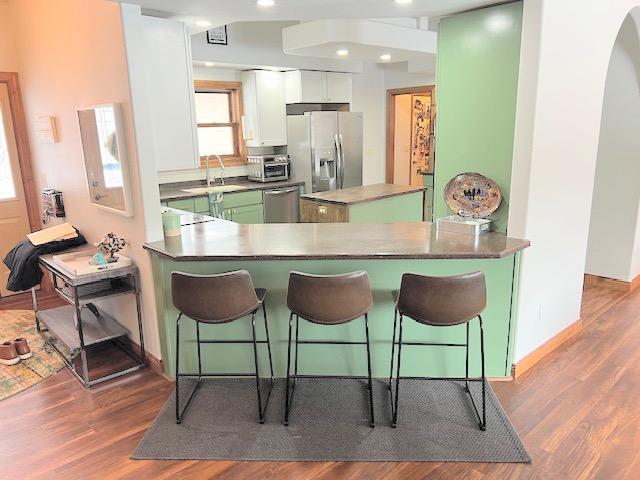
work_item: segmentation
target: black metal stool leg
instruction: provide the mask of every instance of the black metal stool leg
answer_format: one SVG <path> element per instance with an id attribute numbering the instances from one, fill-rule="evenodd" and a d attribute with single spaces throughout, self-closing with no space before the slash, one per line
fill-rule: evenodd
<path id="1" fill-rule="evenodd" d="M 179 398 L 180 398 L 179 391 L 179 380 L 181 376 L 179 368 L 180 348 L 180 320 L 182 316 L 182 312 L 177 316 L 176 325 L 176 391 L 175 395 L 176 411 L 176 423 L 180 424 L 195 394 L 200 388 L 202 381 L 202 377 L 200 353 L 199 324 L 200 323 L 196 322 L 197 347 L 198 349 L 198 361 L 199 371 L 198 380 L 195 386 L 191 392 L 182 411 L 180 411 Z"/>
<path id="2" fill-rule="evenodd" d="M 401 364 L 401 352 L 402 340 L 403 320 L 403 316 L 401 313 L 400 316 L 399 330 L 398 349 L 397 373 L 396 378 L 396 389 L 394 397 L 395 397 L 395 406 L 393 409 L 392 427 L 396 428 L 397 424 L 398 411 L 399 395 L 400 372 Z"/>
<path id="3" fill-rule="evenodd" d="M 266 305 L 263 299 L 262 306 L 266 339 L 270 370 L 270 374 L 271 378 L 270 379 L 271 383 L 273 383 L 274 376 L 273 367 L 272 356 L 270 344 L 270 340 L 268 326 L 266 310 Z"/>
<path id="4" fill-rule="evenodd" d="M 466 337 L 465 360 L 465 391 L 470 394 L 469 383 L 468 385 L 469 373 L 469 322 L 467 322 L 466 325 Z"/>
<path id="5" fill-rule="evenodd" d="M 287 355 L 287 372 L 286 383 L 285 406 L 285 414 L 284 425 L 287 426 L 289 422 L 290 398 L 290 375 L 291 353 L 292 335 L 292 331 L 293 313 L 290 313 L 289 322 L 288 344 Z"/>
<path id="6" fill-rule="evenodd" d="M 175 376 L 176 374 L 175 383 L 175 406 L 176 422 L 178 425 L 181 421 L 179 411 L 179 369 L 180 347 L 180 321 L 182 314 L 181 312 L 177 317 L 176 322 L 176 369 Z"/>
<path id="7" fill-rule="evenodd" d="M 259 423 L 264 424 L 264 414 L 266 410 L 266 401 L 265 404 L 265 411 L 263 411 L 261 397 L 260 379 L 257 347 L 255 323 L 256 311 L 254 311 L 251 318 L 253 341 L 254 358 L 255 366 L 255 373 L 256 383 L 257 397 L 258 409 Z"/>
<path id="8" fill-rule="evenodd" d="M 368 385 L 369 395 L 370 417 L 370 426 L 372 429 L 375 425 L 374 414 L 373 395 L 372 374 L 371 362 L 370 345 L 369 329 L 368 320 L 368 314 L 365 313 L 364 318 L 365 323 L 366 341 L 367 354 L 368 372 Z"/>
<path id="9" fill-rule="evenodd" d="M 295 352 L 294 373 L 294 377 L 298 376 L 298 361 L 299 339 L 299 317 L 296 313 L 295 341 Z M 293 382 L 296 383 L 297 379 L 295 378 L 294 378 Z"/>
<path id="10" fill-rule="evenodd" d="M 200 331 L 199 324 L 200 326 L 200 322 L 196 321 L 196 335 L 197 345 L 198 367 L 198 375 L 199 373 L 198 379 L 199 383 L 202 379 L 202 371 L 201 352 Z"/>
<path id="11" fill-rule="evenodd" d="M 388 388 L 391 392 L 392 389 L 392 381 L 394 361 L 395 348 L 396 336 L 396 332 L 397 320 L 398 312 L 396 308 L 394 308 L 394 321 L 393 325 L 392 344 L 391 354 L 390 371 Z M 393 405 L 393 395 L 391 399 Z"/>
<path id="12" fill-rule="evenodd" d="M 480 425 L 481 430 L 485 431 L 487 426 L 486 417 L 486 383 L 485 362 L 484 337 L 482 317 L 478 315 L 480 330 L 481 363 L 482 387 L 482 419 Z"/>

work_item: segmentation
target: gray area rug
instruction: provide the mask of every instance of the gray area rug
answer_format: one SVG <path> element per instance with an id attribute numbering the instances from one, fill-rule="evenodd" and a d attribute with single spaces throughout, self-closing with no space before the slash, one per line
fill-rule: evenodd
<path id="1" fill-rule="evenodd" d="M 390 428 L 391 413 L 388 390 L 384 381 L 374 381 L 376 428 L 368 427 L 368 406 L 366 381 L 357 380 L 298 379 L 288 428 L 283 426 L 284 408 L 284 379 L 278 379 L 273 391 L 265 425 L 258 424 L 255 385 L 254 379 L 206 379 L 193 400 L 181 425 L 176 425 L 174 395 L 170 397 L 133 454 L 134 459 L 181 459 L 299 461 L 449 461 L 507 463 L 530 463 L 530 458 L 491 388 L 487 389 L 487 431 L 482 433 L 477 426 L 477 420 L 461 382 L 402 380 L 401 385 L 398 428 Z M 480 408 L 480 382 L 472 382 L 472 392 Z M 193 383 L 188 378 L 181 389 L 187 396 Z"/>

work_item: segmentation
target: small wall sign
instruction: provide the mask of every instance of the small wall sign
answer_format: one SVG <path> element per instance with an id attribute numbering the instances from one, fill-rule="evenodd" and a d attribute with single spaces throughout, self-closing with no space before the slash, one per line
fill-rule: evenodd
<path id="1" fill-rule="evenodd" d="M 59 136 L 55 117 L 43 116 L 33 118 L 33 123 L 36 142 L 43 144 L 51 144 L 59 142 Z"/>
<path id="2" fill-rule="evenodd" d="M 218 27 L 213 29 L 207 30 L 207 43 L 211 44 L 220 45 L 227 45 L 227 27 L 225 24 L 224 26 Z"/>

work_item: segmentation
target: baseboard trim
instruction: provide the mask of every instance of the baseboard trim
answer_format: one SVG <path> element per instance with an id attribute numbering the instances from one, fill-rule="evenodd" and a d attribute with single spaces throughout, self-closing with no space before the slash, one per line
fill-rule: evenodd
<path id="1" fill-rule="evenodd" d="M 632 281 L 629 282 L 617 279 L 589 274 L 585 274 L 585 281 L 603 281 L 610 285 L 620 289 L 621 290 L 629 293 L 635 290 L 640 287 L 640 275 L 635 277 Z"/>
<path id="2" fill-rule="evenodd" d="M 163 361 L 150 354 L 147 350 L 145 354 L 148 367 L 156 373 L 165 376 L 164 371 Z M 139 345 L 127 337 L 128 342 L 129 346 L 133 352 L 137 355 L 141 355 L 141 350 Z"/>
<path id="3" fill-rule="evenodd" d="M 516 379 L 527 371 L 558 347 L 567 341 L 582 330 L 584 326 L 583 319 L 579 319 L 570 325 L 546 342 L 523 358 L 512 366 L 512 375 L 514 379 Z"/>

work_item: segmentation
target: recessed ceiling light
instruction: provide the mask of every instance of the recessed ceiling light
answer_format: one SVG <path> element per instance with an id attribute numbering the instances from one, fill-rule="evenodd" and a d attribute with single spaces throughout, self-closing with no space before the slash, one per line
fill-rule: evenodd
<path id="1" fill-rule="evenodd" d="M 395 0 L 395 3 L 400 4 L 408 4 L 412 3 L 412 0 Z"/>
<path id="2" fill-rule="evenodd" d="M 215 66 L 215 63 L 213 62 L 206 62 L 203 64 L 207 67 L 211 67 Z"/>
<path id="3" fill-rule="evenodd" d="M 256 2 L 258 6 L 263 7 L 270 7 L 274 5 L 274 0 L 257 0 Z"/>
<path id="4" fill-rule="evenodd" d="M 336 54 L 339 56 L 347 56 L 349 52 L 348 51 L 347 49 L 340 49 L 336 51 Z"/>
<path id="5" fill-rule="evenodd" d="M 380 60 L 385 61 L 387 61 L 391 59 L 391 55 L 389 54 L 384 54 L 380 55 Z"/>
<path id="6" fill-rule="evenodd" d="M 211 26 L 211 22 L 204 20 L 199 20 L 201 21 L 196 21 L 196 25 L 200 27 L 207 27 Z"/>

